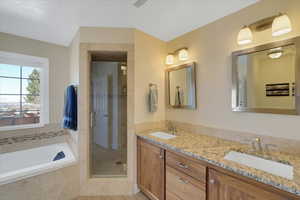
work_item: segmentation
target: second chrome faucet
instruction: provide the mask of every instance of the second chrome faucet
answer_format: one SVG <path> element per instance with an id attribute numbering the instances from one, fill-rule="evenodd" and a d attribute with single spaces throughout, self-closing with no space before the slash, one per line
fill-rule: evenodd
<path id="1" fill-rule="evenodd" d="M 251 143 L 253 151 L 258 153 L 261 154 L 270 154 L 270 148 L 268 147 L 276 147 L 276 145 L 270 144 L 264 144 L 262 143 L 262 139 L 258 137 L 254 139 Z"/>
<path id="2" fill-rule="evenodd" d="M 173 135 L 176 135 L 177 131 L 176 127 L 173 123 L 169 121 L 167 124 L 167 128 L 169 132 Z"/>

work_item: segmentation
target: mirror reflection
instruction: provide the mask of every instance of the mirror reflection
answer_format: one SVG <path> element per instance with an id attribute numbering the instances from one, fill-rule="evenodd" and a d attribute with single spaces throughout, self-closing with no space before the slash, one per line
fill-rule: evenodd
<path id="1" fill-rule="evenodd" d="M 238 56 L 236 61 L 237 99 L 236 105 L 239 110 L 246 110 L 264 112 L 280 113 L 281 111 L 286 114 L 296 114 L 295 95 L 295 91 L 296 63 L 296 49 L 295 45 L 290 45 L 288 46 L 280 47 Z"/>
<path id="2" fill-rule="evenodd" d="M 193 109 L 196 107 L 195 92 L 195 67 L 194 63 L 192 63 L 173 68 L 168 70 L 167 73 L 168 87 L 168 91 L 169 105 L 173 107 L 174 108 L 189 108 Z"/>

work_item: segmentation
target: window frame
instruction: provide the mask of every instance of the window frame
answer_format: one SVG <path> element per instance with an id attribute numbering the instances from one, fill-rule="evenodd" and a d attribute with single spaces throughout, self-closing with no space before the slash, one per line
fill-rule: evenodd
<path id="1" fill-rule="evenodd" d="M 0 51 L 0 63 L 3 64 L 7 64 L 21 66 L 28 66 L 32 67 L 39 68 L 41 72 L 40 77 L 40 118 L 39 123 L 8 126 L 4 126 L 0 127 L 0 131 L 14 130 L 31 128 L 35 128 L 42 127 L 49 123 L 49 62 L 48 58 L 39 57 L 26 55 L 22 54 L 7 52 Z"/>

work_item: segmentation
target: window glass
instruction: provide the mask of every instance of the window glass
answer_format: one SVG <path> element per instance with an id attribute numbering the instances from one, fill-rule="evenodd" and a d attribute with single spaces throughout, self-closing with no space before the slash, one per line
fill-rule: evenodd
<path id="1" fill-rule="evenodd" d="M 13 94 L 20 94 L 20 79 L 18 78 L 6 78 L 0 77 L 0 94 L 6 94 L 4 95 Z"/>
<path id="2" fill-rule="evenodd" d="M 9 112 L 20 111 L 20 95 L 0 95 L 0 112 Z"/>
<path id="3" fill-rule="evenodd" d="M 15 65 L 1 64 L 0 62 L 0 76 L 4 76 L 5 78 L 5 76 L 12 77 L 19 77 L 20 75 L 20 67 Z"/>
<path id="4" fill-rule="evenodd" d="M 0 127 L 6 126 L 10 126 L 28 124 L 35 124 L 40 122 L 40 70 L 36 68 L 32 67 L 27 67 L 12 65 L 0 64 Z"/>
<path id="5" fill-rule="evenodd" d="M 22 78 L 28 78 L 35 79 L 39 79 L 39 69 L 32 67 L 23 66 L 22 69 Z"/>
<path id="6" fill-rule="evenodd" d="M 39 96 L 40 92 L 40 80 L 36 79 L 22 79 L 22 94 L 26 94 L 35 95 Z"/>
<path id="7" fill-rule="evenodd" d="M 39 96 L 27 95 L 22 95 L 22 109 L 23 111 L 32 110 L 40 110 L 40 98 Z"/>

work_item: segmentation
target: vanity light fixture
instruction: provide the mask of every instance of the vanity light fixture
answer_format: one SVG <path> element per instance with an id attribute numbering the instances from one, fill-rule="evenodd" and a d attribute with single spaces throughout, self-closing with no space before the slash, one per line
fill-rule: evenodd
<path id="1" fill-rule="evenodd" d="M 272 24 L 272 36 L 277 37 L 275 36 L 280 36 L 288 33 L 292 31 L 292 27 L 291 22 L 289 18 L 286 14 L 279 14 L 274 20 Z"/>
<path id="2" fill-rule="evenodd" d="M 178 54 L 178 60 L 181 61 L 185 61 L 189 59 L 188 48 L 185 47 L 183 48 L 178 49 L 172 53 L 169 53 L 166 58 L 166 61 L 165 61 L 167 65 L 171 65 L 174 64 L 175 56 L 173 56 Z"/>
<path id="3" fill-rule="evenodd" d="M 270 52 L 268 54 L 268 56 L 272 59 L 276 59 L 280 58 L 283 54 L 283 51 L 281 47 L 278 48 L 277 48 L 270 50 Z"/>
<path id="4" fill-rule="evenodd" d="M 168 54 L 166 58 L 166 63 L 167 65 L 171 65 L 174 64 L 174 55 L 172 54 Z"/>
<path id="5" fill-rule="evenodd" d="M 179 50 L 178 56 L 180 61 L 184 61 L 189 59 L 189 57 L 188 53 L 187 48 L 182 48 L 184 49 Z"/>
<path id="6" fill-rule="evenodd" d="M 243 45 L 250 44 L 253 40 L 253 35 L 251 30 L 248 26 L 244 26 L 240 31 L 238 35 L 238 37 L 237 41 L 239 45 Z"/>
<path id="7" fill-rule="evenodd" d="M 240 31 L 238 35 L 237 41 L 239 45 L 243 45 L 251 43 L 253 40 L 253 36 L 252 32 L 259 32 L 264 31 L 271 28 L 272 30 L 272 36 L 275 36 L 274 37 L 283 35 L 292 31 L 292 27 L 291 22 L 288 16 L 289 15 L 279 13 L 279 15 L 268 17 L 255 22 L 247 26 L 244 26 Z"/>

